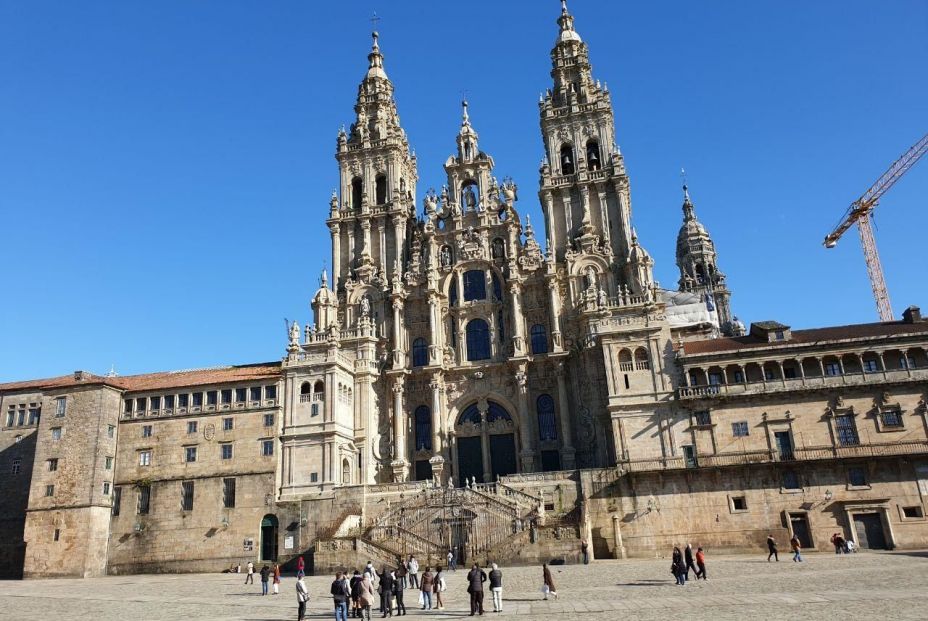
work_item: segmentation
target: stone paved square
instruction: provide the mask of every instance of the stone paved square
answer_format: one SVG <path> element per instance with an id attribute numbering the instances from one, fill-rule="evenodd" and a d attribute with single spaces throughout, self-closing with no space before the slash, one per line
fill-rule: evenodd
<path id="1" fill-rule="evenodd" d="M 760 619 L 928 619 L 923 599 L 928 579 L 925 569 L 928 552 L 901 553 L 860 553 L 852 555 L 809 554 L 803 564 L 791 563 L 789 554 L 782 554 L 779 562 L 766 563 L 766 555 L 708 558 L 709 582 L 693 581 L 682 587 L 674 585 L 667 560 L 597 561 L 588 566 L 570 565 L 552 567 L 560 598 L 556 601 L 542 601 L 540 567 L 504 568 L 504 613 L 494 616 L 539 619 L 582 616 L 586 619 L 697 620 Z M 260 584 L 243 586 L 244 576 L 231 574 L 123 576 L 87 579 L 9 581 L 0 583 L 0 603 L 4 618 L 26 621 L 42 619 L 148 620 L 273 621 L 297 618 L 293 576 L 284 576 L 280 596 L 260 596 Z M 446 611 L 418 611 L 415 591 L 406 591 L 410 617 L 449 619 L 465 617 L 469 613 L 464 571 L 447 573 Z M 307 619 L 334 618 L 328 592 L 331 576 L 312 576 L 307 579 L 311 595 Z M 492 610 L 489 596 L 485 604 Z"/>

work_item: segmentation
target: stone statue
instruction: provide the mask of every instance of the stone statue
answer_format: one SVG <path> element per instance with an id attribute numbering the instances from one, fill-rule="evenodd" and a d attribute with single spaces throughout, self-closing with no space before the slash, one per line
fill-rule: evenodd
<path id="1" fill-rule="evenodd" d="M 294 347 L 299 346 L 300 328 L 298 322 L 294 321 L 291 326 L 290 331 L 290 345 Z"/>
<path id="2" fill-rule="evenodd" d="M 464 189 L 463 196 L 463 202 L 465 206 L 467 211 L 471 211 L 476 210 L 477 202 L 476 196 L 473 189 L 473 185 L 469 185 Z"/>
<path id="3" fill-rule="evenodd" d="M 587 288 L 596 290 L 596 282 L 597 278 L 596 271 L 592 266 L 588 266 L 585 271 Z"/>
<path id="4" fill-rule="evenodd" d="M 451 264 L 451 254 L 450 250 L 447 246 L 443 246 L 440 252 L 441 256 L 440 257 L 442 267 L 449 267 Z"/>
<path id="5" fill-rule="evenodd" d="M 368 296 L 361 297 L 360 306 L 361 317 L 368 317 L 370 314 L 370 302 Z"/>
<path id="6" fill-rule="evenodd" d="M 436 212 L 437 204 L 437 197 L 434 192 L 434 190 L 430 190 L 426 195 L 424 201 L 425 209 L 426 213 L 431 214 Z"/>
<path id="7" fill-rule="evenodd" d="M 598 304 L 601 308 L 607 306 L 607 298 L 606 293 L 604 289 L 600 288 L 598 295 Z"/>

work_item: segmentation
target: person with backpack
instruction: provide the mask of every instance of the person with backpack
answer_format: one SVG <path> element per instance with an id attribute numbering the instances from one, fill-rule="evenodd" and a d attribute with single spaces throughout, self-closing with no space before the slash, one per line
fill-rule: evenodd
<path id="1" fill-rule="evenodd" d="M 296 590 L 298 602 L 298 621 L 303 621 L 305 617 L 306 607 L 309 597 L 308 589 L 305 583 L 303 576 L 298 576 L 296 583 Z"/>
<path id="2" fill-rule="evenodd" d="M 330 588 L 330 592 L 333 598 L 336 621 L 347 621 L 348 617 L 347 608 L 347 603 L 350 596 L 350 591 L 343 572 L 338 572 Z M 368 610 L 368 619 L 370 619 Z"/>
<path id="3" fill-rule="evenodd" d="M 487 581 L 487 576 L 485 572 L 481 570 L 478 564 L 474 563 L 471 570 L 467 576 L 468 585 L 467 591 L 470 595 L 470 616 L 474 616 L 478 610 L 480 615 L 484 615 L 483 604 L 483 599 L 484 595 L 483 588 L 483 583 Z"/>
<path id="4" fill-rule="evenodd" d="M 497 564 L 493 562 L 489 576 L 490 587 L 493 600 L 494 612 L 502 613 L 502 573 Z"/>
<path id="5" fill-rule="evenodd" d="M 393 596 L 395 597 L 395 601 L 397 616 L 402 615 L 406 615 L 406 608 L 404 603 L 404 599 L 405 584 L 398 578 L 394 581 L 393 590 Z"/>
<path id="6" fill-rule="evenodd" d="M 397 568 L 395 574 L 397 581 L 401 588 L 403 589 L 407 588 L 407 578 L 408 572 L 405 561 L 400 557 L 397 560 Z"/>

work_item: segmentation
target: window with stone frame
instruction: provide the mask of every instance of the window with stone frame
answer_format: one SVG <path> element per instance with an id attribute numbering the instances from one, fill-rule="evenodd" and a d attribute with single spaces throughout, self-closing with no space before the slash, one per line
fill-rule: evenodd
<path id="1" fill-rule="evenodd" d="M 222 427 L 223 431 L 230 431 L 234 429 L 234 419 L 230 417 L 222 418 Z"/>
<path id="2" fill-rule="evenodd" d="M 863 362 L 863 371 L 867 373 L 872 373 L 880 371 L 878 360 L 874 359 L 864 359 Z"/>
<path id="3" fill-rule="evenodd" d="M 261 387 L 250 387 L 250 400 L 256 402 L 261 400 Z"/>
<path id="4" fill-rule="evenodd" d="M 151 495 L 151 486 L 147 484 L 138 484 L 137 514 L 142 515 L 146 515 L 150 513 Z"/>
<path id="5" fill-rule="evenodd" d="M 228 405 L 232 403 L 233 392 L 232 389 L 224 389 L 220 391 L 220 400 L 222 405 Z"/>
<path id="6" fill-rule="evenodd" d="M 418 337 L 413 342 L 412 351 L 413 367 L 420 367 L 428 365 L 428 345 L 426 339 L 422 337 Z"/>
<path id="7" fill-rule="evenodd" d="M 555 412 L 555 403 L 553 398 L 548 394 L 541 394 L 536 401 L 536 410 L 538 422 L 539 440 L 543 442 L 557 440 L 557 430 Z"/>
<path id="8" fill-rule="evenodd" d="M 786 490 L 797 490 L 801 489 L 801 486 L 798 475 L 795 470 L 787 470 L 782 473 L 782 487 Z"/>
<path id="9" fill-rule="evenodd" d="M 486 360 L 491 358 L 491 351 L 489 327 L 485 320 L 477 318 L 468 322 L 466 329 L 467 361 L 474 361 Z"/>
<path id="10" fill-rule="evenodd" d="M 62 427 L 53 427 L 50 429 L 52 440 L 56 441 L 60 440 L 62 436 Z"/>
<path id="11" fill-rule="evenodd" d="M 264 427 L 273 427 L 275 424 L 275 416 L 272 412 L 264 415 Z M 317 404 L 313 404 L 314 408 Z"/>
<path id="12" fill-rule="evenodd" d="M 52 472 L 57 471 L 59 462 L 58 458 L 51 458 L 47 460 L 47 471 Z"/>
<path id="13" fill-rule="evenodd" d="M 486 300 L 486 276 L 484 270 L 470 270 L 463 273 L 464 297 L 464 301 L 482 300 Z"/>
<path id="14" fill-rule="evenodd" d="M 148 450 L 142 450 L 138 452 L 139 458 L 139 466 L 147 466 L 151 465 L 151 461 L 152 453 L 150 449 Z"/>
<path id="15" fill-rule="evenodd" d="M 198 446 L 184 446 L 184 452 L 185 462 L 190 463 L 197 461 Z"/>
<path id="16" fill-rule="evenodd" d="M 235 508 L 236 504 L 236 478 L 223 478 L 223 508 Z"/>
<path id="17" fill-rule="evenodd" d="M 208 407 L 217 405 L 218 396 L 218 392 L 216 390 L 206 391 L 206 404 Z"/>
<path id="18" fill-rule="evenodd" d="M 151 425 L 143 425 L 141 428 L 141 436 L 144 437 L 150 437 L 152 436 L 153 426 Z"/>
<path id="19" fill-rule="evenodd" d="M 167 395 L 163 397 L 164 405 L 164 410 L 173 410 L 175 403 L 175 395 Z"/>
<path id="20" fill-rule="evenodd" d="M 735 437 L 747 437 L 749 433 L 748 421 L 738 421 L 732 423 L 732 435 Z"/>
<path id="21" fill-rule="evenodd" d="M 187 408 L 189 401 L 189 393 L 182 393 L 178 395 L 178 408 Z"/>
<path id="22" fill-rule="evenodd" d="M 11 472 L 13 475 L 17 475 L 21 472 L 22 462 L 21 458 L 14 458 L 11 463 Z"/>
<path id="23" fill-rule="evenodd" d="M 181 507 L 183 511 L 192 511 L 194 506 L 194 481 L 182 481 L 182 492 Z"/>
<path id="24" fill-rule="evenodd" d="M 45 488 L 45 496 L 48 497 L 53 497 L 55 492 L 55 488 L 54 484 L 48 484 Z"/>
<path id="25" fill-rule="evenodd" d="M 530 330 L 530 337 L 532 354 L 544 354 L 548 353 L 548 342 L 546 329 L 543 324 L 534 324 Z"/>
<path id="26" fill-rule="evenodd" d="M 136 414 L 143 413 L 147 410 L 147 398 L 141 397 L 143 398 L 136 398 L 136 402 L 135 409 Z"/>
<path id="27" fill-rule="evenodd" d="M 262 455 L 266 457 L 273 456 L 274 452 L 274 440 L 262 440 Z"/>
<path id="28" fill-rule="evenodd" d="M 698 411 L 694 413 L 694 417 L 695 425 L 700 426 L 707 426 L 712 424 L 711 415 L 710 411 L 707 410 L 703 411 Z"/>
<path id="29" fill-rule="evenodd" d="M 897 430 L 905 428 L 901 409 L 898 407 L 886 407 L 880 409 L 878 413 L 879 431 L 892 430 Z"/>
<path id="30" fill-rule="evenodd" d="M 238 403 L 243 403 L 247 401 L 247 388 L 235 388 L 235 401 Z"/>
<path id="31" fill-rule="evenodd" d="M 851 487 L 867 487 L 869 486 L 866 468 L 863 466 L 850 466 L 847 471 L 848 479 L 848 485 Z"/>
<path id="32" fill-rule="evenodd" d="M 122 486 L 116 486 L 113 488 L 112 505 L 112 515 L 117 517 L 120 513 L 121 507 Z"/>
<path id="33" fill-rule="evenodd" d="M 150 410 L 156 411 L 161 409 L 161 396 L 154 396 L 150 398 Z"/>
<path id="34" fill-rule="evenodd" d="M 853 414 L 841 414 L 834 417 L 835 429 L 837 439 L 839 446 L 855 446 L 859 445 L 859 438 Z"/>
<path id="35" fill-rule="evenodd" d="M 67 397 L 57 397 L 56 400 L 56 417 L 61 417 L 65 416 L 66 412 L 67 404 Z"/>
<path id="36" fill-rule="evenodd" d="M 415 436 L 415 451 L 423 450 L 432 451 L 432 427 L 431 412 L 429 406 L 421 405 L 416 408 L 414 414 Z"/>
<path id="37" fill-rule="evenodd" d="M 31 404 L 32 407 L 29 408 L 29 418 L 28 425 L 36 425 L 39 423 L 41 416 L 41 406 L 37 406 L 36 404 Z"/>
<path id="38" fill-rule="evenodd" d="M 272 400 L 276 399 L 277 387 L 276 385 L 266 385 L 265 388 L 265 400 Z"/>
<path id="39" fill-rule="evenodd" d="M 198 408 L 203 406 L 203 392 L 196 392 L 192 394 L 192 407 Z"/>
<path id="40" fill-rule="evenodd" d="M 221 460 L 231 460 L 233 457 L 233 443 L 225 443 L 220 444 Z"/>
<path id="41" fill-rule="evenodd" d="M 196 434 L 198 430 L 198 421 L 187 421 L 187 434 Z"/>
<path id="42" fill-rule="evenodd" d="M 841 368 L 838 362 L 830 362 L 823 365 L 826 376 L 837 376 L 841 375 Z"/>

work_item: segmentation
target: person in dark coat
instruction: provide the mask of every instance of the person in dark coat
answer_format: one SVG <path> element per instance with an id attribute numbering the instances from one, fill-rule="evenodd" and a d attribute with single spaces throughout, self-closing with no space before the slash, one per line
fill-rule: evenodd
<path id="1" fill-rule="evenodd" d="M 421 581 L 418 582 L 423 604 L 422 607 L 423 610 L 432 610 L 432 599 L 434 579 L 433 575 L 431 572 L 431 567 L 427 567 L 421 577 Z"/>
<path id="2" fill-rule="evenodd" d="M 556 601 L 558 598 L 558 593 L 551 573 L 546 563 L 543 563 L 543 579 L 544 599 L 547 600 L 549 595 L 553 595 Z"/>
<path id="3" fill-rule="evenodd" d="M 685 585 L 686 578 L 685 578 L 687 571 L 681 550 L 675 546 L 672 554 L 671 573 L 675 576 L 677 585 Z"/>
<path id="4" fill-rule="evenodd" d="M 361 618 L 361 607 L 360 600 L 362 575 L 356 568 L 355 570 L 349 584 L 351 596 L 351 600 L 352 616 L 355 618 Z"/>
<path id="5" fill-rule="evenodd" d="M 480 616 L 484 614 L 483 603 L 483 583 L 487 580 L 487 576 L 485 572 L 481 570 L 478 564 L 474 563 L 472 568 L 467 577 L 468 584 L 467 591 L 470 595 L 470 607 L 471 609 L 470 616 L 474 616 L 479 611 Z"/>
<path id="6" fill-rule="evenodd" d="M 767 539 L 767 545 L 769 552 L 767 561 L 769 562 L 772 556 L 778 563 L 778 556 L 777 545 L 775 540 L 771 533 Z"/>
<path id="7" fill-rule="evenodd" d="M 381 604 L 382 617 L 392 616 L 393 605 L 392 601 L 396 582 L 393 573 L 388 568 L 384 567 L 383 571 L 380 577 L 379 587 Z"/>
<path id="8" fill-rule="evenodd" d="M 699 575 L 698 570 L 694 562 L 694 559 L 692 547 L 688 542 L 684 550 L 684 557 L 686 569 L 685 579 L 688 581 L 689 579 L 689 573 L 691 569 L 698 579 Z"/>
<path id="9" fill-rule="evenodd" d="M 494 608 L 494 612 L 502 612 L 502 573 L 497 564 L 493 563 L 491 566 L 492 568 L 489 574 L 489 578 Z"/>
<path id="10" fill-rule="evenodd" d="M 393 589 L 393 593 L 395 600 L 397 616 L 402 615 L 406 615 L 406 608 L 404 602 L 404 598 L 405 584 L 397 577 L 394 582 Z M 395 576 L 399 569 L 394 574 Z"/>
<path id="11" fill-rule="evenodd" d="M 266 565 L 261 569 L 260 574 L 262 586 L 262 595 L 268 595 L 268 587 L 269 577 L 271 572 L 270 567 Z"/>

